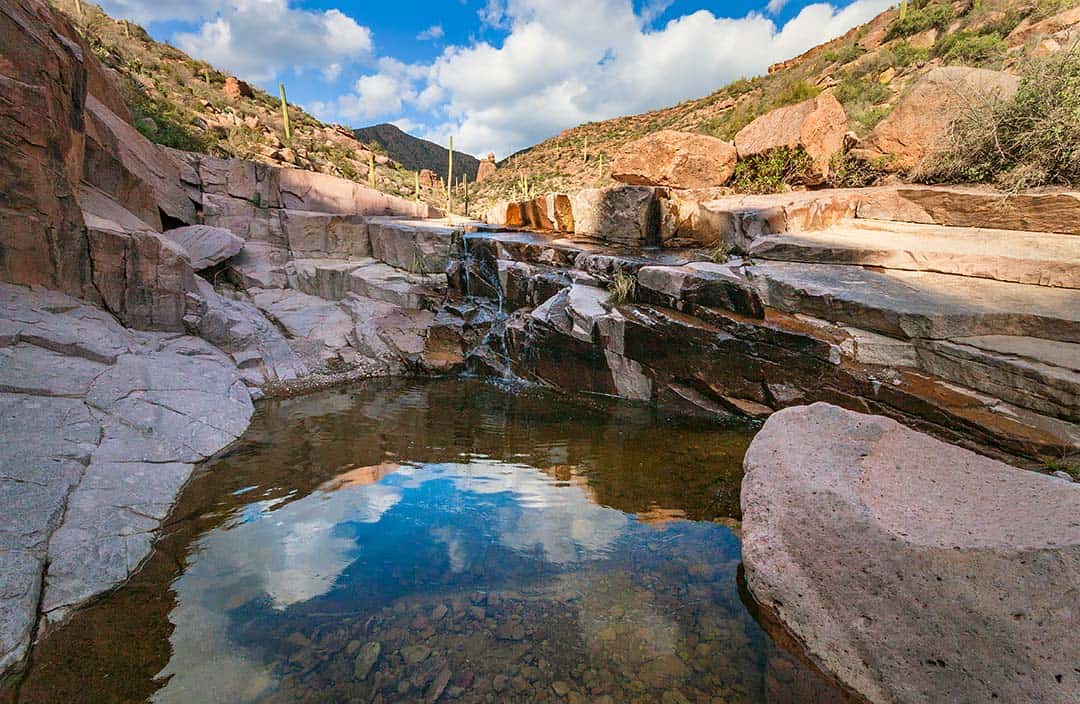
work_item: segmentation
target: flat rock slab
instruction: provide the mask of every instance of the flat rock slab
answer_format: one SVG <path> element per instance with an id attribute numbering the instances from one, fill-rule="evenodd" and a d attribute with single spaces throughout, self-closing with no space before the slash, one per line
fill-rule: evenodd
<path id="1" fill-rule="evenodd" d="M 853 413 L 824 403 L 784 410 L 771 417 L 747 452 L 743 490 L 743 555 L 748 585 L 755 598 L 805 646 L 809 658 L 867 699 L 876 702 L 986 701 L 1056 703 L 1075 702 L 1080 688 L 1080 590 L 1080 485 L 1011 467 L 912 431 L 889 419 Z"/>
<path id="2" fill-rule="evenodd" d="M 856 220 L 824 230 L 770 235 L 755 241 L 750 249 L 750 256 L 764 259 L 815 263 L 867 265 L 891 269 L 935 272 L 1019 283 L 1080 289 L 1080 238 L 1073 235 L 965 228 L 946 228 L 930 225 Z"/>
<path id="3" fill-rule="evenodd" d="M 787 313 L 801 313 L 899 338 L 947 339 L 960 336 L 1001 335 L 1027 336 L 1066 342 L 1080 342 L 1080 291 L 1026 285 L 924 272 L 876 271 L 845 265 L 779 262 L 764 262 L 747 269 L 767 305 Z"/>
<path id="4" fill-rule="evenodd" d="M 40 615 L 51 622 L 61 620 L 73 608 L 125 580 L 145 558 L 159 527 L 194 465 L 234 441 L 244 431 L 253 412 L 251 399 L 232 359 L 203 340 L 185 335 L 128 331 L 108 314 L 65 295 L 0 284 L 0 507 L 0 641 L 0 672 L 23 661 Z"/>

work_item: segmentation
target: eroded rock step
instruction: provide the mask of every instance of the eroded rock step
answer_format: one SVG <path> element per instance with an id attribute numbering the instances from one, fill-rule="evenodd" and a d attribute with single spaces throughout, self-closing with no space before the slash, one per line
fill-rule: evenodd
<path id="1" fill-rule="evenodd" d="M 298 291 L 330 301 L 341 300 L 351 293 L 393 304 L 408 309 L 434 308 L 441 301 L 445 288 L 441 281 L 442 277 L 413 273 L 382 263 L 374 259 L 345 260 L 327 259 L 299 259 L 290 263 L 288 267 L 290 286 Z"/>
<path id="2" fill-rule="evenodd" d="M 1023 336 L 1074 343 L 1080 342 L 1080 291 L 1019 284 L 925 272 L 877 271 L 847 265 L 779 262 L 765 262 L 748 268 L 747 272 L 767 305 L 787 313 L 801 313 L 902 339 L 945 339 L 985 335 Z"/>
<path id="3" fill-rule="evenodd" d="M 889 269 L 934 272 L 1053 287 L 1080 288 L 1080 238 L 1074 235 L 939 226 L 869 220 L 848 220 L 823 230 L 769 235 L 756 240 L 750 247 L 751 256 L 764 259 L 814 263 L 868 265 Z"/>

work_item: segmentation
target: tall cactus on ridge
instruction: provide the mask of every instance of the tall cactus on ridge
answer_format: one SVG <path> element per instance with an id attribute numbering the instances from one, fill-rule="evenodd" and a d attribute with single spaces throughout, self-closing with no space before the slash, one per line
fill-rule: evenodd
<path id="1" fill-rule="evenodd" d="M 291 141 L 292 137 L 288 105 L 284 83 L 280 83 L 279 85 L 281 105 L 283 115 L 285 136 L 287 141 Z"/>
<path id="2" fill-rule="evenodd" d="M 447 217 L 451 217 L 453 204 L 453 177 L 454 145 L 453 136 L 449 137 L 449 158 L 447 182 Z"/>
<path id="3" fill-rule="evenodd" d="M 372 189 L 377 188 L 375 156 L 373 152 L 369 152 L 369 184 Z"/>

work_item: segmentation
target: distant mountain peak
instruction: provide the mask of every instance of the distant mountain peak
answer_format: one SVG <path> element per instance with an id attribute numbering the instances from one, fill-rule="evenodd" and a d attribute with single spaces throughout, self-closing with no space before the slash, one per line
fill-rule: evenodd
<path id="1" fill-rule="evenodd" d="M 447 176 L 448 166 L 448 149 L 436 143 L 413 136 L 389 122 L 354 130 L 355 136 L 363 142 L 379 144 L 386 152 L 388 156 L 411 170 L 429 169 L 445 180 Z M 454 150 L 454 181 L 458 181 L 462 174 L 467 174 L 471 183 L 475 181 L 481 161 L 474 156 Z"/>

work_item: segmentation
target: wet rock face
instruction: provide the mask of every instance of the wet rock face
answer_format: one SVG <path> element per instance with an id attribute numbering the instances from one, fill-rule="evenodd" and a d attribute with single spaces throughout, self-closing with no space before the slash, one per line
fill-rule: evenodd
<path id="1" fill-rule="evenodd" d="M 1080 598 L 1075 587 L 1080 569 L 1080 485 L 1019 470 L 905 428 L 891 420 L 818 404 L 777 412 L 757 436 L 745 460 L 743 550 L 748 584 L 755 598 L 806 646 L 812 659 L 870 701 L 907 702 L 981 700 L 1071 703 L 1080 689 L 1080 644 L 1074 636 L 1080 626 Z"/>

